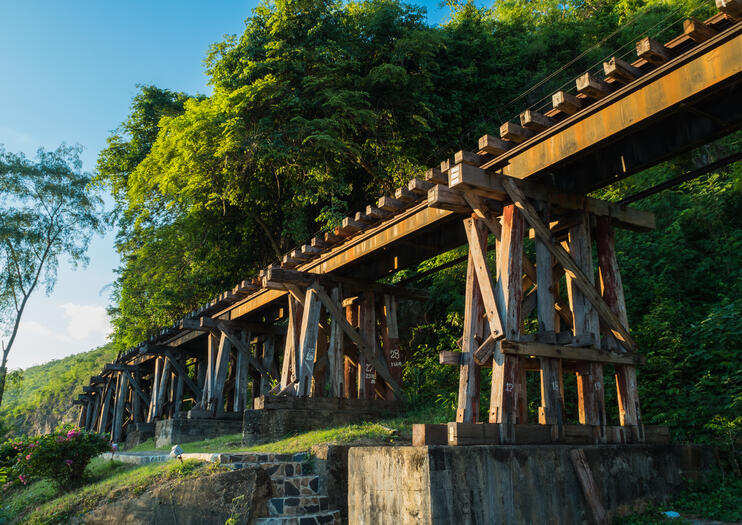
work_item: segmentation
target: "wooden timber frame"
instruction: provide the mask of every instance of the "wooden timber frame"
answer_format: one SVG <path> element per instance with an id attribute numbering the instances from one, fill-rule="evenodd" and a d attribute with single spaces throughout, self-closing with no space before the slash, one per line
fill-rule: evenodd
<path id="1" fill-rule="evenodd" d="M 715 0 L 719 11 L 707 20 L 686 22 L 683 34 L 663 43 L 645 37 L 636 46 L 637 59 L 630 64 L 614 57 L 604 64 L 605 77 L 589 73 L 575 79 L 576 95 L 564 90 L 552 95 L 553 108 L 542 114 L 530 107 L 520 114 L 519 123 L 504 122 L 497 134 L 480 137 L 477 152 L 462 151 L 341 222 L 339 226 L 283 256 L 280 261 L 226 291 L 137 346 L 122 352 L 85 386 L 74 403 L 80 406 L 79 425 L 123 439 L 129 430 L 151 427 L 156 420 L 181 417 L 236 418 L 262 395 L 404 400 L 397 311 L 402 300 L 425 298 L 420 291 L 380 284 L 378 280 L 468 243 L 465 324 L 459 351 L 442 353 L 440 361 L 460 366 L 459 404 L 455 421 L 445 426 L 415 426 L 413 442 L 467 443 L 648 441 L 667 436 L 660 429 L 643 426 L 636 388 L 636 366 L 643 363 L 628 329 L 622 285 L 614 243 L 614 227 L 646 232 L 654 227 L 654 217 L 640 210 L 588 198 L 587 193 L 741 128 L 742 107 L 737 100 L 742 78 L 742 0 Z M 580 425 L 568 424 L 564 411 L 564 374 L 576 374 Z M 525 378 L 529 372 L 539 372 L 541 389 L 538 422 L 527 422 Z M 618 426 L 606 421 L 604 367 L 614 368 L 619 410 Z M 479 368 L 493 367 L 488 423 L 479 423 Z M 534 261 L 523 255 L 526 235 L 536 244 Z M 524 333 L 524 319 L 536 320 L 536 330 Z"/>
<path id="2" fill-rule="evenodd" d="M 636 366 L 644 362 L 629 332 L 622 284 L 615 248 L 614 224 L 623 223 L 614 217 L 628 218 L 628 209 L 502 175 L 493 176 L 475 165 L 460 163 L 449 167 L 449 185 L 472 210 L 463 220 L 469 246 L 466 280 L 464 328 L 460 351 L 441 351 L 440 363 L 460 366 L 460 375 L 456 421 L 449 424 L 446 434 L 421 425 L 416 430 L 418 444 L 458 444 L 558 442 L 572 439 L 576 435 L 593 442 L 641 442 L 645 440 L 636 381 Z M 614 367 L 620 428 L 607 426 L 604 392 L 604 364 Z M 576 374 L 579 428 L 566 424 L 563 374 Z M 541 391 L 537 422 L 528 422 L 526 372 L 538 372 Z M 492 368 L 488 423 L 479 424 L 480 367 Z M 535 242 L 535 263 L 524 253 L 524 240 L 530 236 Z M 536 328 L 524 333 L 524 320 L 535 310 Z M 494 265 L 489 265 L 488 236 L 495 239 Z M 629 222 L 650 225 L 653 219 L 636 217 Z M 566 288 L 566 302 L 560 297 L 562 277 Z M 597 251 L 597 269 L 593 262 L 593 251 Z"/>

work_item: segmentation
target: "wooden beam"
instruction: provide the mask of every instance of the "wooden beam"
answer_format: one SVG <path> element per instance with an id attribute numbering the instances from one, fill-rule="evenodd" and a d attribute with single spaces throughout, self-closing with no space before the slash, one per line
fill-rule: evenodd
<path id="1" fill-rule="evenodd" d="M 586 105 L 584 99 L 580 99 L 564 91 L 559 91 L 552 95 L 552 104 L 553 108 L 565 114 L 572 115 L 578 112 Z"/>
<path id="2" fill-rule="evenodd" d="M 517 124 L 507 121 L 500 126 L 500 137 L 504 140 L 509 140 L 517 143 L 521 143 L 536 135 L 536 132 L 525 128 Z"/>
<path id="3" fill-rule="evenodd" d="M 447 184 L 447 175 L 442 173 L 440 169 L 436 168 L 431 168 L 426 171 L 425 176 L 425 181 L 435 184 Z"/>
<path id="4" fill-rule="evenodd" d="M 368 346 L 368 352 L 380 361 L 377 342 L 376 329 L 375 302 L 375 295 L 371 290 L 362 295 L 359 305 L 359 333 Z M 371 361 L 366 358 L 365 354 L 359 355 L 359 366 L 358 399 L 374 399 L 375 395 L 377 379 L 377 372 Z"/>
<path id="5" fill-rule="evenodd" d="M 527 199 L 519 187 L 509 179 L 504 179 L 502 183 L 513 201 L 523 213 L 526 219 L 535 230 L 537 238 L 541 239 L 555 258 L 564 268 L 567 273 L 574 277 L 575 283 L 598 312 L 599 316 L 604 319 L 609 328 L 613 331 L 615 336 L 630 350 L 635 350 L 636 344 L 629 333 L 595 289 L 584 273 L 566 251 L 560 246 L 553 243 L 548 228 L 539 217 L 536 211 Z"/>
<path id="6" fill-rule="evenodd" d="M 672 52 L 661 43 L 653 39 L 646 37 L 636 43 L 636 52 L 638 57 L 645 60 L 650 63 L 657 66 L 661 65 L 668 61 L 672 58 Z"/>
<path id="7" fill-rule="evenodd" d="M 623 352 L 608 352 L 596 347 L 578 347 L 549 344 L 537 342 L 522 342 L 506 340 L 500 342 L 502 353 L 517 356 L 526 356 L 541 357 L 575 361 L 583 361 L 599 363 L 622 364 L 638 365 L 644 362 L 645 358 L 639 354 Z"/>
<path id="8" fill-rule="evenodd" d="M 397 301 L 395 297 L 390 295 L 384 295 L 384 301 L 381 318 L 382 338 L 384 357 L 388 366 L 392 378 L 402 385 L 403 367 L 398 327 L 397 312 Z M 390 400 L 395 400 L 394 393 L 388 389 L 385 393 L 385 399 Z"/>
<path id="9" fill-rule="evenodd" d="M 578 93 L 592 99 L 599 100 L 610 94 L 613 90 L 613 88 L 603 81 L 595 77 L 589 73 L 585 73 L 576 79 L 576 88 Z"/>
<path id="10" fill-rule="evenodd" d="M 716 8 L 720 11 L 733 18 L 738 19 L 742 18 L 742 0 L 716 0 Z"/>
<path id="11" fill-rule="evenodd" d="M 639 78 L 643 73 L 640 69 L 617 57 L 613 57 L 609 59 L 609 61 L 603 63 L 604 72 L 607 78 L 618 82 L 622 84 L 627 84 Z"/>
<path id="12" fill-rule="evenodd" d="M 483 337 L 484 333 L 482 293 L 477 283 L 477 273 L 474 254 L 475 250 L 470 246 L 468 259 L 465 295 L 464 328 L 462 347 L 462 353 L 467 355 L 460 357 L 459 383 L 456 422 L 477 422 L 479 417 L 480 389 L 480 368 L 473 358 L 473 354 L 478 348 L 477 338 Z M 477 251 L 481 256 L 483 248 L 486 251 L 487 241 L 487 229 L 483 221 L 475 221 L 471 218 L 464 221 L 467 236 L 471 243 L 472 237 L 477 237 Z M 501 334 L 502 329 L 497 327 Z"/>
<path id="13" fill-rule="evenodd" d="M 150 397 L 145 394 L 141 388 L 139 384 L 131 374 L 127 371 L 122 373 L 124 373 L 127 377 L 128 380 L 131 385 L 133 390 L 141 399 L 145 405 L 150 405 Z"/>
<path id="14" fill-rule="evenodd" d="M 464 219 L 464 224 L 469 246 L 470 259 L 468 263 L 474 266 L 476 281 L 478 285 L 485 315 L 488 321 L 490 333 L 496 341 L 505 337 L 501 315 L 497 307 L 494 285 L 486 260 L 487 238 L 487 227 L 485 222 L 478 218 Z M 477 224 L 481 220 L 481 225 Z"/>
<path id="15" fill-rule="evenodd" d="M 624 296 L 624 292 L 615 249 L 615 234 L 608 220 L 598 217 L 595 232 L 601 293 L 607 303 L 625 326 L 629 326 Z M 617 364 L 615 367 L 618 398 L 620 425 L 637 427 L 637 432 L 641 438 L 641 414 L 637 387 L 636 368 L 631 364 Z M 615 339 L 609 335 L 608 348 L 618 351 L 623 349 L 615 343 Z"/>
<path id="16" fill-rule="evenodd" d="M 249 364 L 262 374 L 269 375 L 269 373 L 262 364 L 262 363 L 253 356 L 248 345 L 248 342 L 243 342 L 232 329 L 232 327 L 221 321 L 216 324 L 218 328 L 226 338 L 228 338 L 232 345 L 236 347 L 240 351 L 244 353 L 248 360 Z"/>
<path id="17" fill-rule="evenodd" d="M 480 168 L 461 164 L 456 167 L 450 182 L 450 191 L 473 192 L 481 196 L 492 199 L 505 201 L 510 199 L 504 184 L 505 179 L 513 182 L 526 197 L 546 202 L 566 210 L 585 211 L 597 216 L 609 216 L 617 226 L 635 231 L 648 231 L 655 228 L 655 217 L 653 213 L 642 210 L 597 199 L 578 194 L 561 192 L 549 186 L 524 180 L 515 179 L 488 172 Z"/>
<path id="18" fill-rule="evenodd" d="M 305 397 L 311 395 L 313 371 L 319 327 L 319 323 L 321 310 L 321 303 L 316 295 L 312 290 L 316 285 L 314 284 L 307 289 L 304 306 L 300 334 L 300 355 L 298 377 L 299 382 L 296 396 Z"/>
<path id="19" fill-rule="evenodd" d="M 208 408 L 212 408 L 215 412 L 220 412 L 224 411 L 225 392 L 225 387 L 229 366 L 231 350 L 232 346 L 229 339 L 224 332 L 222 332 L 219 343 L 216 362 L 215 372 L 214 393 L 212 406 Z"/>
<path id="20" fill-rule="evenodd" d="M 390 196 L 386 195 L 380 198 L 377 203 L 378 208 L 387 211 L 394 213 L 398 213 L 406 208 L 407 208 L 407 204 Z"/>
<path id="21" fill-rule="evenodd" d="M 408 183 L 408 190 L 416 194 L 427 198 L 428 191 L 435 185 L 430 182 L 416 178 L 412 178 Z"/>
<path id="22" fill-rule="evenodd" d="M 600 501 L 600 494 L 587 461 L 583 449 L 571 449 L 570 456 L 572 462 L 588 507 L 593 515 L 593 522 L 597 525 L 608 525 L 609 521 L 604 508 Z"/>
<path id="23" fill-rule="evenodd" d="M 554 119 L 546 116 L 534 110 L 528 109 L 523 112 L 519 116 L 521 125 L 525 128 L 538 132 L 547 129 L 555 123 Z"/>
<path id="24" fill-rule="evenodd" d="M 558 279 L 554 278 L 552 255 L 541 239 L 537 239 L 535 243 L 537 278 L 537 308 L 538 330 L 540 334 L 555 333 L 559 332 L 559 317 L 554 308 L 555 299 L 558 294 Z M 541 406 L 539 410 L 539 424 L 555 424 L 561 427 L 564 423 L 563 418 L 564 408 L 562 370 L 561 360 L 548 357 L 540 357 Z M 542 209 L 541 218 L 548 221 L 548 209 Z"/>
<path id="25" fill-rule="evenodd" d="M 328 349 L 328 366 L 329 372 L 326 377 L 328 382 L 330 395 L 334 397 L 343 397 L 343 333 L 339 323 L 335 317 L 331 317 L 330 326 L 330 339 Z M 331 300 L 339 309 L 340 300 L 342 296 L 341 286 L 332 289 L 331 296 Z"/>
<path id="26" fill-rule="evenodd" d="M 504 153 L 516 145 L 512 142 L 503 140 L 497 137 L 490 135 L 484 135 L 478 139 L 479 154 L 488 154 L 496 157 Z"/>
<path id="27" fill-rule="evenodd" d="M 485 158 L 479 154 L 467 151 L 461 150 L 454 154 L 454 163 L 458 164 L 462 163 L 467 164 L 474 166 L 479 166 L 484 162 Z"/>
<path id="28" fill-rule="evenodd" d="M 522 329 L 521 305 L 523 296 L 522 281 L 523 269 L 522 265 L 525 228 L 521 212 L 513 205 L 508 205 L 503 209 L 502 231 L 497 258 L 497 306 L 499 311 L 503 313 L 503 326 L 506 336 L 511 339 L 519 339 Z M 527 422 L 525 379 L 525 372 L 516 356 L 508 355 L 501 351 L 501 342 L 493 355 L 489 423 L 504 423 L 506 428 L 513 424 Z"/>
<path id="29" fill-rule="evenodd" d="M 701 21 L 694 18 L 690 18 L 685 20 L 683 24 L 684 34 L 697 43 L 702 43 L 719 33 L 717 30 Z"/>
<path id="30" fill-rule="evenodd" d="M 347 321 L 339 307 L 333 302 L 321 287 L 315 287 L 314 291 L 318 296 L 323 305 L 338 322 L 345 333 L 356 345 L 360 351 L 382 377 L 387 384 L 395 393 L 399 399 L 406 400 L 406 396 L 401 387 L 391 376 L 385 365 L 370 351 L 371 347 L 364 340 Z"/>
<path id="31" fill-rule="evenodd" d="M 458 213 L 467 214 L 471 211 L 459 193 L 451 190 L 446 185 L 438 184 L 428 191 L 427 203 L 429 207 L 434 208 L 452 211 Z"/>

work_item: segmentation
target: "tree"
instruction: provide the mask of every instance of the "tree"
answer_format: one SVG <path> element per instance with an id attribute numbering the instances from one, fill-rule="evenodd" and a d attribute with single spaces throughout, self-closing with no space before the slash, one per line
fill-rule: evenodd
<path id="1" fill-rule="evenodd" d="M 101 199 L 89 191 L 90 175 L 81 170 L 80 147 L 62 145 L 54 151 L 37 150 L 36 160 L 29 160 L 22 154 L 9 153 L 0 148 L 0 328 L 10 336 L 2 345 L 2 362 L 0 366 L 0 405 L 4 393 L 7 370 L 7 358 L 17 336 L 20 322 L 30 297 L 38 287 L 44 287 L 49 294 L 55 285 L 60 257 L 67 256 L 71 265 L 87 264 L 86 252 L 92 234 L 101 230 L 100 213 Z"/>

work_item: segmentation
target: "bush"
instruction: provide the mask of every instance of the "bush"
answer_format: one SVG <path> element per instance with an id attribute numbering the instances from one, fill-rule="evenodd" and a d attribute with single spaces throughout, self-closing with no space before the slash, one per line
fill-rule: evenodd
<path id="1" fill-rule="evenodd" d="M 72 426 L 62 426 L 52 433 L 30 438 L 19 438 L 6 441 L 0 448 L 0 470 L 7 469 L 12 475 L 9 485 L 26 484 L 34 478 L 44 478 L 53 482 L 60 490 L 67 491 L 73 490 L 82 484 L 86 468 L 92 458 L 111 449 L 108 435 L 89 432 Z"/>

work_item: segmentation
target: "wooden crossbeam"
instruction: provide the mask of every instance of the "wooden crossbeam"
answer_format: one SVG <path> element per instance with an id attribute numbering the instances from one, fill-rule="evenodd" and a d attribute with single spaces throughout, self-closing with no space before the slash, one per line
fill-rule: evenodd
<path id="1" fill-rule="evenodd" d="M 455 167 L 450 180 L 450 191 L 454 190 L 467 192 L 471 191 L 488 198 L 498 200 L 506 200 L 510 198 L 504 184 L 504 180 L 510 180 L 527 197 L 546 202 L 567 210 L 586 211 L 597 216 L 609 216 L 617 226 L 637 231 L 648 231 L 655 228 L 655 218 L 653 213 L 577 194 L 558 191 L 546 185 L 531 182 L 512 178 L 497 174 L 489 173 L 485 170 L 474 166 L 460 164 Z"/>
<path id="2" fill-rule="evenodd" d="M 141 398 L 145 405 L 150 405 L 150 397 L 146 395 L 144 391 L 141 388 L 139 384 L 131 374 L 127 370 L 123 373 L 125 374 L 135 393 Z"/>
<path id="3" fill-rule="evenodd" d="M 553 108 L 565 114 L 572 115 L 578 112 L 586 105 L 584 99 L 580 99 L 573 95 L 563 91 L 559 91 L 552 95 L 552 104 Z"/>
<path id="4" fill-rule="evenodd" d="M 717 30 L 703 22 L 694 18 L 690 18 L 685 20 L 683 24 L 684 34 L 697 43 L 701 43 L 709 39 L 718 34 L 718 30 Z"/>
<path id="5" fill-rule="evenodd" d="M 535 342 L 525 342 L 505 340 L 500 342 L 502 353 L 520 356 L 528 356 L 601 363 L 639 365 L 646 361 L 645 357 L 639 354 L 624 352 L 608 352 L 595 347 L 578 347 L 558 345 Z"/>
<path id="6" fill-rule="evenodd" d="M 334 320 L 338 322 L 343 331 L 359 349 L 366 359 L 375 369 L 378 374 L 381 375 L 385 382 L 394 392 L 398 399 L 405 401 L 406 397 L 401 387 L 392 377 L 385 364 L 375 355 L 370 350 L 370 346 L 348 322 L 339 307 L 330 298 L 321 286 L 313 287 L 313 293 L 316 293 L 323 305 L 330 313 Z"/>
<path id="7" fill-rule="evenodd" d="M 534 136 L 535 136 L 536 132 L 530 129 L 525 128 L 517 124 L 507 121 L 500 126 L 500 137 L 504 140 L 508 140 L 517 143 L 521 143 Z"/>
<path id="8" fill-rule="evenodd" d="M 742 18 L 742 0 L 716 0 L 716 8 L 720 11 L 724 13 L 733 18 L 738 19 Z"/>
<path id="9" fill-rule="evenodd" d="M 554 257 L 574 279 L 577 286 L 587 299 L 596 309 L 599 315 L 618 339 L 631 351 L 636 350 L 636 344 L 628 331 L 606 303 L 585 275 L 572 258 L 560 245 L 553 243 L 549 229 L 539 217 L 537 212 L 518 186 L 511 179 L 503 179 L 503 185 L 517 207 L 523 212 L 524 216 L 536 233 L 537 238 L 541 239 Z"/>
<path id="10" fill-rule="evenodd" d="M 663 44 L 653 39 L 647 37 L 637 42 L 636 47 L 636 52 L 638 57 L 645 60 L 650 63 L 658 66 L 663 64 L 672 58 L 672 52 Z"/>
<path id="11" fill-rule="evenodd" d="M 427 202 L 428 206 L 433 208 L 442 209 L 464 214 L 468 214 L 470 210 L 463 199 L 458 192 L 453 191 L 443 184 L 436 184 L 428 193 Z"/>
<path id="12" fill-rule="evenodd" d="M 435 184 L 447 184 L 448 179 L 446 175 L 442 173 L 440 169 L 436 168 L 431 168 L 426 171 L 425 176 L 425 181 Z"/>
<path id="13" fill-rule="evenodd" d="M 604 71 L 607 78 L 614 80 L 622 84 L 627 84 L 639 78 L 643 73 L 640 69 L 617 57 L 612 57 L 609 61 L 603 63 Z"/>
<path id="14" fill-rule="evenodd" d="M 576 88 L 579 93 L 592 99 L 598 100 L 603 98 L 608 95 L 613 91 L 612 87 L 602 80 L 595 77 L 589 73 L 585 73 L 576 79 Z"/>
<path id="15" fill-rule="evenodd" d="M 547 129 L 555 123 L 555 120 L 540 113 L 534 110 L 528 109 L 523 112 L 519 116 L 522 127 L 538 132 Z"/>
<path id="16" fill-rule="evenodd" d="M 426 300 L 429 296 L 427 291 L 419 289 L 401 287 L 347 277 L 314 273 L 288 269 L 271 267 L 267 270 L 263 278 L 263 286 L 270 287 L 272 283 L 279 285 L 283 288 L 289 285 L 305 287 L 317 282 L 325 286 L 334 287 L 341 283 L 346 289 L 362 291 L 370 290 L 375 292 L 412 300 Z M 304 297 L 297 297 L 303 303 Z"/>
<path id="17" fill-rule="evenodd" d="M 479 154 L 487 154 L 495 156 L 498 156 L 504 153 L 516 145 L 512 142 L 503 140 L 497 137 L 490 135 L 484 135 L 478 139 Z"/>

